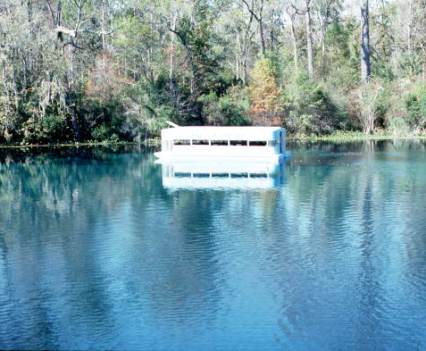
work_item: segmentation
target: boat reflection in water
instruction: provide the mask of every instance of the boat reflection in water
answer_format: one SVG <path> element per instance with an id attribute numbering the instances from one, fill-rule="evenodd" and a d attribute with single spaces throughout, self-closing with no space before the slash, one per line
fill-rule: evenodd
<path id="1" fill-rule="evenodd" d="M 162 183 L 164 187 L 170 190 L 189 189 L 266 189 L 278 187 L 282 185 L 284 181 L 284 160 L 250 162 L 246 158 L 241 160 L 235 159 L 225 160 L 177 160 L 167 160 L 160 161 L 162 168 Z"/>

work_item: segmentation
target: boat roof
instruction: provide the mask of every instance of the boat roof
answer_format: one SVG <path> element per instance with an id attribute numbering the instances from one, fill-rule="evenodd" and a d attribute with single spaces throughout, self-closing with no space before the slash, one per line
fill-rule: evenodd
<path id="1" fill-rule="evenodd" d="M 162 132 L 162 137 L 167 138 L 172 138 L 191 139 L 195 138 L 204 139 L 211 139 L 222 140 L 231 139 L 254 140 L 261 140 L 267 138 L 279 138 L 279 132 L 285 132 L 284 128 L 276 127 L 252 126 L 237 127 L 231 126 L 222 127 L 214 126 L 187 126 L 183 127 L 178 127 L 163 129 Z"/>

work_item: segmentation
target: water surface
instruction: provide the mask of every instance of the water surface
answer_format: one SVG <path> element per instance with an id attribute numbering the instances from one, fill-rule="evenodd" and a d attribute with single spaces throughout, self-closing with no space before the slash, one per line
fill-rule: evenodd
<path id="1" fill-rule="evenodd" d="M 370 142 L 343 145 L 319 144 L 290 146 L 293 156 L 280 170 L 278 178 L 268 187 L 232 186 L 170 189 L 163 186 L 164 169 L 155 164 L 152 153 L 137 150 L 82 149 L 28 153 L 13 151 L 0 151 L 0 349 L 121 349 L 168 350 L 425 350 L 426 343 L 426 144 L 421 142 Z"/>

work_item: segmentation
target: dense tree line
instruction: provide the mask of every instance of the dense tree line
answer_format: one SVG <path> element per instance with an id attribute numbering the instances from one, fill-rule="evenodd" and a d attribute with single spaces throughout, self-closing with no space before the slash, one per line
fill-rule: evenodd
<path id="1" fill-rule="evenodd" d="M 0 4 L 0 143 L 32 143 L 101 140 L 140 140 L 156 135 L 167 119 L 183 124 L 239 125 L 256 124 L 284 125 L 291 133 L 322 134 L 340 130 L 362 130 L 368 134 L 384 128 L 393 133 L 421 133 L 426 127 L 426 0 L 369 0 L 355 1 L 331 0 L 156 0 L 3 0 Z"/>

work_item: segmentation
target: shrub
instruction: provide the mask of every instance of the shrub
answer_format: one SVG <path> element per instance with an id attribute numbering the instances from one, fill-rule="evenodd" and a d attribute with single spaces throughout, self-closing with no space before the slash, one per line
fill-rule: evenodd
<path id="1" fill-rule="evenodd" d="M 93 129 L 91 133 L 92 137 L 93 140 L 98 141 L 104 141 L 108 140 L 112 133 L 111 130 L 111 128 L 105 124 L 101 124 Z"/>
<path id="2" fill-rule="evenodd" d="M 200 100 L 203 104 L 203 114 L 207 116 L 207 122 L 212 125 L 233 126 L 241 126 L 251 124 L 247 114 L 247 110 L 242 103 L 238 103 L 233 96 L 229 94 L 219 97 L 214 93 L 210 93 L 209 95 L 205 95 L 200 98 Z"/>
<path id="3" fill-rule="evenodd" d="M 422 82 L 414 86 L 414 88 L 408 95 L 405 100 L 406 107 L 407 111 L 407 119 L 409 124 L 413 129 L 422 130 L 426 128 L 426 83 Z"/>
<path id="4" fill-rule="evenodd" d="M 22 130 L 23 132 L 23 143 L 28 143 L 32 144 L 37 143 L 59 142 L 67 140 L 72 140 L 72 133 L 66 116 L 54 115 L 46 115 L 46 116 L 37 118 L 33 117 L 24 122 Z"/>
<path id="5" fill-rule="evenodd" d="M 3 142 L 10 143 L 14 137 L 16 133 L 19 128 L 19 116 L 15 112 L 15 111 L 9 108 L 9 102 L 6 97 L 1 95 L 1 90 L 0 93 L 0 143 Z"/>
<path id="6" fill-rule="evenodd" d="M 401 96 L 401 85 L 399 81 L 398 84 L 392 84 L 391 86 L 387 86 L 381 95 L 382 95 L 379 101 L 382 107 L 385 111 L 384 118 L 384 128 L 388 130 L 392 134 L 396 136 L 399 135 L 409 135 L 409 127 L 406 108 L 404 99 Z"/>
<path id="7" fill-rule="evenodd" d="M 308 79 L 306 74 L 300 74 L 286 85 L 283 97 L 283 102 L 285 110 L 284 126 L 292 133 L 311 134 L 326 134 L 343 127 L 344 120 L 344 116 L 341 110 L 334 103 L 325 90 L 318 84 Z"/>

